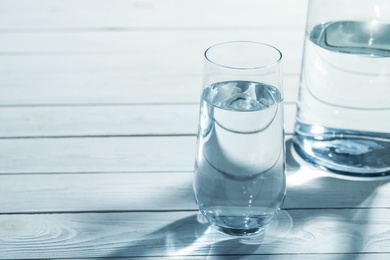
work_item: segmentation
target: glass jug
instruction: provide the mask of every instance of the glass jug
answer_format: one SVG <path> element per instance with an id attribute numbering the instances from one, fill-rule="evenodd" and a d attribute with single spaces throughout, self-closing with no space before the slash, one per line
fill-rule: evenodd
<path id="1" fill-rule="evenodd" d="M 293 144 L 293 153 L 305 161 L 313 165 L 345 177 L 355 177 L 368 179 L 372 177 L 390 177 L 390 0 L 309 0 L 305 37 L 305 44 L 302 64 L 299 95 Z"/>

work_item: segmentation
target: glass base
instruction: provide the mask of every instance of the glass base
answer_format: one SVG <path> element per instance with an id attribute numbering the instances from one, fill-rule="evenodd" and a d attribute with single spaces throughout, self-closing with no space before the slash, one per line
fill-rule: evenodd
<path id="1" fill-rule="evenodd" d="M 224 227 L 213 225 L 212 226 L 213 228 L 222 233 L 226 235 L 232 236 L 245 237 L 262 235 L 266 229 L 268 225 L 260 227 L 247 229 L 237 229 Z"/>
<path id="2" fill-rule="evenodd" d="M 331 164 L 324 162 L 319 158 L 310 155 L 302 149 L 300 145 L 295 142 L 293 142 L 291 146 L 291 153 L 294 159 L 301 165 L 305 165 L 326 171 L 328 175 L 337 178 L 350 180 L 365 181 L 386 180 L 390 180 L 390 171 L 371 173 L 358 172 L 350 171 L 346 170 L 344 165 Z"/>
<path id="3" fill-rule="evenodd" d="M 261 216 L 250 216 L 252 217 L 244 216 L 215 216 L 209 219 L 209 222 L 213 228 L 222 233 L 226 235 L 238 237 L 244 237 L 260 235 L 264 232 L 270 222 L 273 215 L 268 214 Z"/>
<path id="4" fill-rule="evenodd" d="M 213 237 L 213 240 L 220 240 L 222 241 L 232 239 L 239 239 L 238 241 L 243 244 L 254 245 L 266 244 L 283 239 L 291 230 L 293 225 L 292 219 L 288 211 L 284 210 L 280 210 L 274 214 L 271 221 L 264 225 L 259 225 L 258 227 L 254 227 L 250 229 L 240 229 L 230 228 L 219 226 L 214 223 L 209 226 L 212 230 L 206 233 L 209 236 L 217 235 L 217 237 Z M 209 223 L 203 214 L 200 211 L 197 218 L 199 223 L 206 225 L 210 224 Z"/>

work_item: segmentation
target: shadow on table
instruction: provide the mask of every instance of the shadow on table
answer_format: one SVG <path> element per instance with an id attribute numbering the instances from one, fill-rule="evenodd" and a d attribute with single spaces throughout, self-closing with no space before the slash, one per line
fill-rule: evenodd
<path id="1" fill-rule="evenodd" d="M 335 177 L 324 171 L 301 165 L 293 158 L 291 151 L 291 139 L 286 142 L 286 161 L 288 172 L 287 180 L 288 186 L 287 197 L 283 207 L 291 209 L 312 209 L 321 208 L 325 209 L 362 208 L 370 208 L 375 197 L 375 193 L 378 188 L 388 182 L 381 180 L 354 181 Z"/>
<path id="2" fill-rule="evenodd" d="M 204 257 L 211 256 L 221 257 L 221 259 L 239 259 L 246 255 L 253 253 L 263 246 L 268 247 L 267 251 L 273 250 L 269 244 L 283 238 L 290 230 L 292 226 L 292 221 L 290 215 L 285 211 L 280 211 L 275 217 L 265 233 L 254 238 L 246 239 L 227 236 L 216 231 L 208 225 L 200 214 L 194 214 L 176 221 L 142 238 L 138 241 L 134 241 L 128 246 L 119 250 L 109 257 L 138 256 L 138 257 L 147 256 L 165 256 L 169 257 L 192 256 Z"/>
<path id="3" fill-rule="evenodd" d="M 387 183 L 387 181 L 381 180 L 369 180 L 365 181 L 349 180 L 335 177 L 322 170 L 318 170 L 299 164 L 292 155 L 291 150 L 291 139 L 286 142 L 287 153 L 286 158 L 288 173 L 288 194 L 285 202 L 284 207 L 288 209 L 295 222 L 299 222 L 309 232 L 316 233 L 318 236 L 307 240 L 308 244 L 314 243 L 311 249 L 309 245 L 306 253 L 322 253 L 320 251 L 331 253 L 342 253 L 333 259 L 354 259 L 360 255 L 353 255 L 352 253 L 367 251 L 366 239 L 370 236 L 368 228 L 371 224 L 370 222 L 372 210 L 380 206 L 376 200 L 376 192 L 379 187 Z M 316 240 L 320 241 L 324 241 L 322 247 L 315 243 Z M 321 222 L 321 226 L 316 224 Z"/>
<path id="4" fill-rule="evenodd" d="M 307 253 L 336 253 L 339 259 L 354 259 L 353 253 L 362 251 L 368 231 L 370 215 L 370 206 L 375 197 L 375 190 L 386 182 L 380 181 L 372 181 L 368 182 L 343 180 L 329 177 L 324 175 L 312 176 L 313 171 L 309 170 L 301 176 L 294 174 L 302 174 L 301 166 L 292 157 L 288 141 L 287 146 L 287 162 L 289 173 L 288 180 L 295 177 L 295 183 L 290 183 L 284 209 L 277 214 L 264 234 L 255 239 L 234 238 L 221 234 L 213 229 L 195 212 L 145 236 L 136 241 L 129 242 L 128 246 L 115 252 L 111 257 L 130 256 L 202 256 L 202 258 L 209 256 L 221 257 L 221 259 L 239 259 L 246 255 L 254 253 L 259 254 L 286 253 L 292 252 Z M 321 223 L 326 226 L 318 226 L 316 222 Z M 177 214 L 187 215 L 186 211 Z"/>

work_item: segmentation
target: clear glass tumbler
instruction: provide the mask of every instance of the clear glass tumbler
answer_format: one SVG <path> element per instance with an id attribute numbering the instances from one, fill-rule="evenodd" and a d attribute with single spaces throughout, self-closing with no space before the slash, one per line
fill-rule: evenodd
<path id="1" fill-rule="evenodd" d="M 205 51 L 204 76 L 200 105 L 199 127 L 197 138 L 197 149 L 194 176 L 194 192 L 200 211 L 214 228 L 226 234 L 240 236 L 247 236 L 261 233 L 282 205 L 286 194 L 285 153 L 283 117 L 283 98 L 281 68 L 282 53 L 277 49 L 267 44 L 252 42 L 226 42 L 211 47 Z"/>
<path id="2" fill-rule="evenodd" d="M 390 178 L 390 0 L 310 0 L 308 8 L 304 53 L 302 66 L 297 118 L 293 143 L 295 154 L 305 161 L 313 165 L 337 174 L 338 177 L 367 179 Z"/>

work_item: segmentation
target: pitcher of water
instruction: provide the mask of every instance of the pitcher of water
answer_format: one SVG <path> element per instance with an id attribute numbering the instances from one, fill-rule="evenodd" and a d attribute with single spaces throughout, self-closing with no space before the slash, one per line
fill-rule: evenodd
<path id="1" fill-rule="evenodd" d="M 344 177 L 351 178 L 368 179 L 376 177 L 390 177 L 390 0 L 309 0 L 305 39 L 295 131 L 293 142 L 293 151 L 301 159 L 313 165 Z"/>

